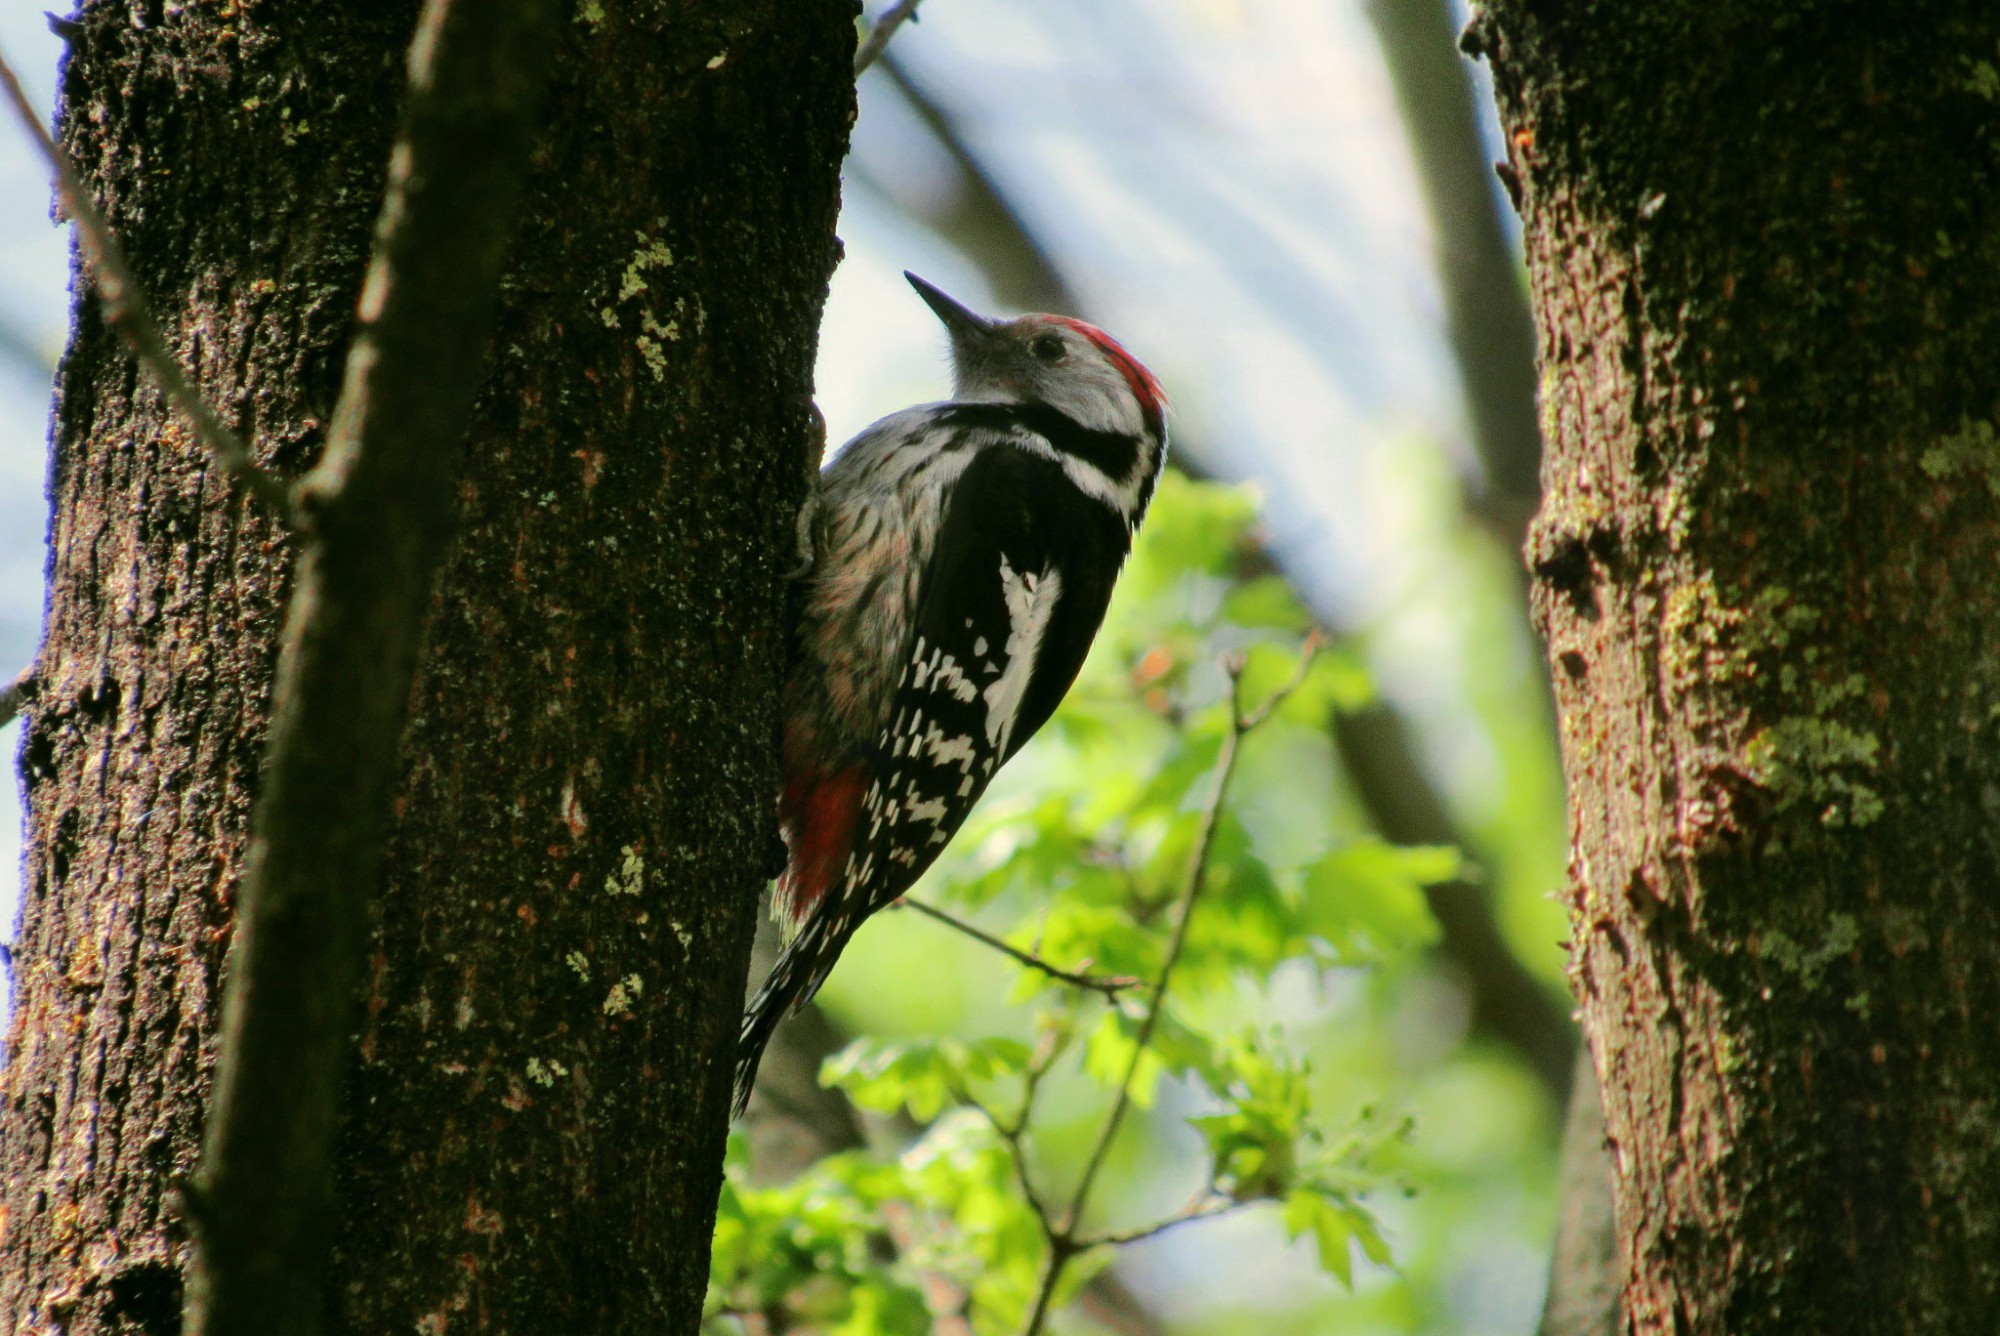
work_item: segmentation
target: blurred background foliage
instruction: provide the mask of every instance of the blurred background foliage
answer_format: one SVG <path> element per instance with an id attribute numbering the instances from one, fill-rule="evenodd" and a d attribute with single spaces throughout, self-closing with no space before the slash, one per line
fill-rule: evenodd
<path id="1" fill-rule="evenodd" d="M 1159 967 L 1168 915 L 1145 909 L 1182 878 L 1226 723 L 1224 655 L 1245 651 L 1243 694 L 1253 704 L 1288 676 L 1309 625 L 1331 634 L 1299 690 L 1245 742 L 1155 1052 L 1084 1215 L 1084 1232 L 1139 1230 L 1202 1202 L 1233 1209 L 1077 1259 L 1052 1331 L 1529 1333 L 1536 1326 L 1556 1213 L 1554 1159 L 1572 1046 L 1561 968 L 1562 799 L 1539 652 L 1524 624 L 1516 551 L 1535 493 L 1530 339 L 1475 77 L 1449 44 L 1458 20 L 1440 0 L 932 0 L 863 78 L 817 387 L 835 444 L 886 411 L 946 393 L 943 337 L 899 275 L 912 268 L 979 308 L 1068 310 L 1111 329 L 1160 375 L 1173 397 L 1176 460 L 1091 663 L 1061 717 L 1006 770 L 966 833 L 915 894 L 1067 966 L 1147 977 Z M 1036 1284 L 1041 1237 L 1003 1137 L 962 1096 L 1013 1112 L 1026 1069 L 1053 1051 L 1023 1143 L 1034 1182 L 1066 1205 L 1119 1080 L 1143 993 L 1112 1001 L 1054 983 L 934 920 L 885 912 L 858 937 L 811 1015 L 790 1028 L 791 1073 L 769 1068 L 718 1224 L 718 1305 L 777 1305 L 802 1328 L 847 1332 L 947 1330 L 969 1294 L 975 1330 L 1015 1330 Z M 48 391 L 66 323 L 67 237 L 49 224 L 42 174 L 14 136 L 0 139 L 0 678 L 29 661 L 39 627 Z M 0 40 L 47 108 L 58 48 L 33 5 L 0 11 Z M 19 820 L 0 820 L 0 862 L 18 866 Z"/>

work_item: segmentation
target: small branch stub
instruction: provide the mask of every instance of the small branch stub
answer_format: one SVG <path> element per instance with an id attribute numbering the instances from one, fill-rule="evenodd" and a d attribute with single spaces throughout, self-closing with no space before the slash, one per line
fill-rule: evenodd
<path id="1" fill-rule="evenodd" d="M 33 665 L 20 672 L 0 690 L 0 728 L 4 728 L 19 715 L 24 704 L 34 675 Z"/>
<path id="2" fill-rule="evenodd" d="M 898 28 L 904 23 L 916 21 L 916 12 L 922 0 L 897 0 L 878 19 L 858 48 L 853 69 L 857 77 L 880 57 Z"/>

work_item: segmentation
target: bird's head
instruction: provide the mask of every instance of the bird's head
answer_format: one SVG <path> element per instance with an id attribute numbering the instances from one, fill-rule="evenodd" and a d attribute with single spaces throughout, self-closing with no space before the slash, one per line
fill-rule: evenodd
<path id="1" fill-rule="evenodd" d="M 955 377 L 955 398 L 964 402 L 1037 403 L 1057 410 L 1080 425 L 1093 430 L 1163 441 L 1165 396 L 1158 380 L 1111 336 L 1082 320 L 1037 313 L 1004 321 L 979 315 L 915 274 L 904 275 L 940 319 L 950 335 Z"/>

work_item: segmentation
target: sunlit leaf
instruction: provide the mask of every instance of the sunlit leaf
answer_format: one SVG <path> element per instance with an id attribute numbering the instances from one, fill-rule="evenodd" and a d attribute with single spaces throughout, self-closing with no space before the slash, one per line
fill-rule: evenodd
<path id="1" fill-rule="evenodd" d="M 1183 813 L 1211 799 L 1213 778 L 1227 719 L 1219 708 L 1192 722 L 1175 740 L 1131 803 L 1128 820 L 1135 823 Z"/>
<path id="2" fill-rule="evenodd" d="M 1284 959 L 1306 949 L 1299 913 L 1283 894 L 1271 869 L 1258 857 L 1247 831 L 1233 815 L 1225 813 L 1218 821 L 1211 851 L 1204 893 L 1191 924 L 1184 965 L 1189 985 L 1199 988 L 1220 988 L 1243 976 L 1264 979 Z"/>
<path id="3" fill-rule="evenodd" d="M 1352 1288 L 1351 1233 L 1345 1218 L 1327 1198 L 1308 1188 L 1290 1193 L 1285 1201 L 1284 1220 L 1289 1236 L 1295 1238 L 1310 1232 L 1314 1239 L 1317 1257 L 1322 1268 L 1346 1287 Z"/>
<path id="4" fill-rule="evenodd" d="M 1302 634 L 1310 628 L 1312 620 L 1288 582 L 1279 575 L 1266 575 L 1246 581 L 1231 588 L 1222 601 L 1221 615 L 1230 622 L 1245 628 L 1269 629 Z"/>
<path id="5" fill-rule="evenodd" d="M 1151 1046 L 1134 1061 L 1134 1037 L 1125 1018 L 1117 1010 L 1107 1010 L 1086 1040 L 1084 1064 L 1086 1072 L 1102 1085 L 1114 1090 L 1125 1084 L 1134 1105 L 1140 1108 L 1151 1108 L 1159 1080 L 1166 1067 Z"/>
<path id="6" fill-rule="evenodd" d="M 826 1060 L 820 1072 L 821 1084 L 843 1090 L 859 1105 L 882 1112 L 895 1112 L 907 1107 L 920 1121 L 936 1117 L 951 1096 L 953 1075 L 936 1042 L 911 1040 L 885 1041 L 863 1037 Z"/>
<path id="7" fill-rule="evenodd" d="M 1240 701 L 1245 711 L 1257 711 L 1268 703 L 1278 692 L 1287 688 L 1298 678 L 1302 656 L 1302 646 L 1261 641 L 1244 651 L 1238 687 Z"/>
<path id="8" fill-rule="evenodd" d="M 1330 943 L 1343 959 L 1391 956 L 1429 945 L 1437 939 L 1438 930 L 1423 889 L 1459 876 L 1463 861 L 1454 849 L 1435 847 L 1399 847 L 1373 840 L 1358 840 L 1330 852 L 1306 871 L 1304 916 L 1307 929 Z"/>
<path id="9" fill-rule="evenodd" d="M 1258 501 L 1254 488 L 1195 483 L 1170 471 L 1160 479 L 1146 525 L 1135 548 L 1132 564 L 1121 583 L 1121 592 L 1128 588 L 1135 601 L 1152 596 L 1167 582 L 1190 574 L 1221 575 L 1244 544 L 1257 517 Z"/>
<path id="10" fill-rule="evenodd" d="M 1156 972 L 1164 947 L 1157 933 L 1138 925 L 1124 908 L 1083 902 L 1079 897 L 1062 897 L 1008 938 L 1010 943 L 1066 970 L 1077 971 L 1087 969 L 1096 974 L 1144 977 Z"/>

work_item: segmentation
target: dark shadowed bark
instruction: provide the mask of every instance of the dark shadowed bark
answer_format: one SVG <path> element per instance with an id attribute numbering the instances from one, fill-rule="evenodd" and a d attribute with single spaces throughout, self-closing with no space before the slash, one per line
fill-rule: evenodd
<path id="1" fill-rule="evenodd" d="M 782 572 L 792 565 L 791 519 L 819 448 L 808 398 L 817 317 L 832 264 L 838 169 L 851 112 L 852 10 L 835 3 L 696 6 L 669 21 L 582 10 L 557 68 L 551 129 L 541 149 L 495 341 L 500 365 L 470 433 L 459 555 L 447 573 L 407 747 L 410 770 L 386 873 L 380 951 L 370 983 L 343 1185 L 357 1203 L 339 1251 L 343 1307 L 355 1332 L 485 1324 L 495 1330 L 659 1331 L 692 1329 L 702 1292 L 755 901 L 770 860 Z"/>
<path id="2" fill-rule="evenodd" d="M 1987 3 L 1495 2 L 1472 36 L 1494 65 L 1537 309 L 1548 458 L 1529 554 L 1561 710 L 1571 813 L 1574 970 L 1618 1166 L 1616 1206 L 1628 1331 L 1684 1335 L 1852 1331 L 1989 1333 L 2000 1310 L 2000 1036 L 2000 821 L 2000 362 L 2000 13 Z"/>
<path id="3" fill-rule="evenodd" d="M 580 4 L 553 43 L 554 81 L 458 486 L 460 544 L 438 587 L 381 877 L 340 1164 L 340 1225 L 327 1318 L 336 1331 L 636 1331 L 691 1330 L 700 1300 L 755 893 L 769 850 L 780 581 L 812 441 L 807 391 L 851 98 L 851 6 L 712 3 L 653 13 Z M 49 626 L 26 699 L 30 845 L 0 1134 L 7 1225 L 0 1247 L 0 1328 L 162 1333 L 176 1330 L 187 1238 L 170 1190 L 201 1139 L 219 991 L 293 548 L 267 517 L 236 499 L 89 308 L 81 307 L 58 389 Z M 87 5 L 62 82 L 63 137 L 129 248 L 172 342 L 205 390 L 278 472 L 295 476 L 317 458 L 338 385 L 397 112 L 415 5 L 278 4 L 175 8 Z"/>

